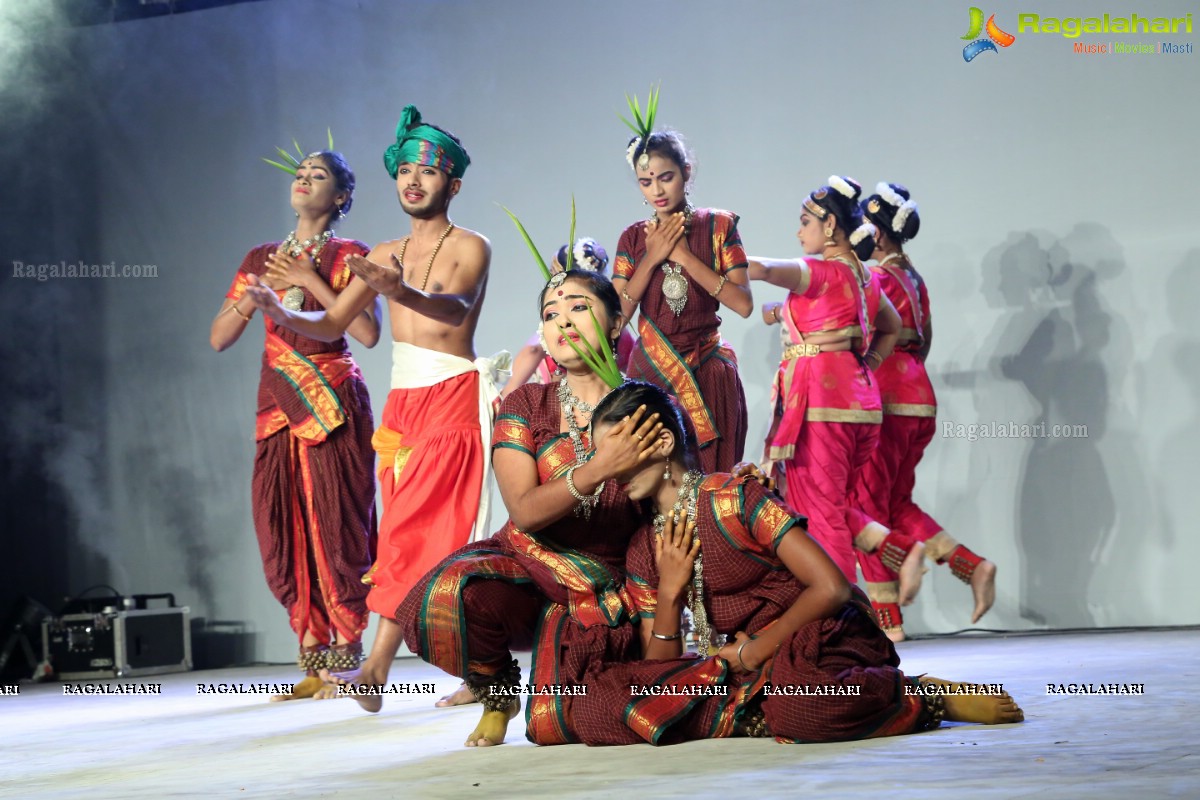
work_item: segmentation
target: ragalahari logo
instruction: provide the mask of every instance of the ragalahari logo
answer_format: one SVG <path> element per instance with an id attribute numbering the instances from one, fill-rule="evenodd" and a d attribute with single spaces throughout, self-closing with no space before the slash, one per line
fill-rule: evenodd
<path id="1" fill-rule="evenodd" d="M 988 17 L 985 26 L 983 10 L 972 6 L 969 10 L 970 16 L 970 26 L 968 32 L 960 39 L 972 41 L 964 47 L 963 56 L 965 61 L 969 62 L 982 53 L 987 51 L 998 52 L 997 46 L 1007 48 L 1015 41 L 1015 37 L 999 28 L 995 21 L 995 14 Z M 978 38 L 985 29 L 987 34 L 987 38 Z"/>

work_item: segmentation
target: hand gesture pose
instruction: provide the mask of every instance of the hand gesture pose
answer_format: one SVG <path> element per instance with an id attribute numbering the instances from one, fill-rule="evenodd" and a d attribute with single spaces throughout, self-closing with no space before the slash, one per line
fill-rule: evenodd
<path id="1" fill-rule="evenodd" d="M 319 276 L 317 272 L 317 266 L 309 253 L 303 252 L 298 256 L 291 255 L 282 248 L 267 256 L 267 270 L 262 281 L 268 286 L 277 290 L 286 289 L 292 286 L 307 287 L 312 279 Z"/>
<path id="2" fill-rule="evenodd" d="M 655 557 L 659 575 L 659 583 L 658 590 L 660 594 L 682 595 L 692 580 L 695 560 L 700 550 L 700 541 L 695 535 L 695 521 L 688 518 L 686 510 L 680 513 L 678 520 L 670 512 L 666 516 L 663 532 L 656 536 Z"/>
<path id="3" fill-rule="evenodd" d="M 680 212 L 669 216 L 664 220 L 653 219 L 646 222 L 646 251 L 643 262 L 655 267 L 671 258 L 684 233 L 684 214 Z"/>
<path id="4" fill-rule="evenodd" d="M 283 306 L 275 290 L 266 285 L 258 276 L 252 274 L 247 276 L 248 284 L 245 294 L 253 300 L 254 306 L 260 310 L 268 317 L 277 323 L 283 324 L 288 312 Z"/>
<path id="5" fill-rule="evenodd" d="M 646 408 L 643 404 L 633 414 L 614 425 L 600 441 L 595 443 L 596 452 L 592 460 L 606 478 L 629 472 L 644 463 L 656 451 L 658 444 L 657 437 L 663 426 L 659 420 L 659 414 L 655 413 L 643 420 Z"/>
<path id="6" fill-rule="evenodd" d="M 345 262 L 349 269 L 368 286 L 382 296 L 391 298 L 401 293 L 408 288 L 404 281 L 404 266 L 393 252 L 390 258 L 391 263 L 387 265 L 379 265 L 358 254 L 348 256 Z"/>

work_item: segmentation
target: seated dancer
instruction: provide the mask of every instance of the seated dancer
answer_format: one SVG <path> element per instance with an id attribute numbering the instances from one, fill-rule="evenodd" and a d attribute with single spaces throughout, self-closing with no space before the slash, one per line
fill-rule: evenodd
<path id="1" fill-rule="evenodd" d="M 744 318 L 754 310 L 745 268 L 746 260 L 737 226 L 738 216 L 728 211 L 690 206 L 687 194 L 694 167 L 679 133 L 654 130 L 658 94 L 654 91 L 644 117 L 634 100 L 631 104 L 635 122 L 627 122 L 635 132 L 625 154 L 647 204 L 653 208 L 652 218 L 629 225 L 621 235 L 612 278 L 622 298 L 622 311 L 629 319 L 639 308 L 638 339 L 628 370 L 629 377 L 650 381 L 677 397 L 698 434 L 701 462 L 707 470 L 729 470 L 743 458 L 748 425 L 747 407 L 734 353 L 721 338 L 718 311 L 723 304 Z"/>
<path id="2" fill-rule="evenodd" d="M 405 595 L 429 569 L 449 553 L 485 533 L 488 522 L 488 447 L 495 390 L 489 360 L 476 358 L 473 339 L 485 293 L 491 246 L 484 236 L 449 222 L 448 206 L 461 187 L 469 156 L 456 137 L 422 121 L 419 111 L 410 104 L 402 113 L 395 141 L 384 153 L 385 168 L 395 181 L 401 207 L 411 220 L 411 235 L 376 246 L 365 259 L 355 254 L 346 263 L 362 280 L 353 282 L 325 312 L 316 314 L 287 310 L 272 292 L 250 280 L 254 302 L 278 324 L 320 340 L 335 339 L 379 294 L 387 298 L 393 339 L 392 384 L 380 427 L 371 440 L 380 457 L 378 469 L 383 505 L 377 557 L 365 579 L 372 585 L 366 603 L 381 619 L 374 648 L 356 678 L 366 684 L 382 685 L 403 638 L 394 617 Z M 372 696 L 362 704 L 379 709 L 379 696 Z"/>
<path id="3" fill-rule="evenodd" d="M 996 566 L 959 543 L 913 501 L 915 471 L 936 430 L 936 397 L 925 366 L 932 339 L 927 286 L 902 247 L 919 232 L 920 219 L 915 202 L 904 186 L 880 182 L 875 193 L 861 203 L 864 216 L 877 227 L 874 273 L 878 276 L 882 290 L 896 308 L 903 324 L 896 347 L 875 372 L 881 394 L 883 418 L 878 446 L 864 469 L 856 500 L 869 516 L 925 545 L 925 555 L 941 564 L 948 564 L 953 574 L 972 588 L 975 604 L 971 619 L 973 625 L 994 604 Z M 858 553 L 858 560 L 881 624 L 895 642 L 904 639 L 900 606 L 892 600 L 900 593 L 896 574 L 883 564 L 878 554 Z"/>
<path id="4" fill-rule="evenodd" d="M 805 253 L 820 257 L 786 260 L 751 257 L 748 276 L 790 290 L 780 315 L 793 341 L 784 350 L 772 396 L 777 397 L 769 440 L 771 458 L 785 461 L 784 497 L 792 507 L 808 516 L 809 531 L 853 584 L 856 578 L 855 550 L 879 552 L 885 563 L 899 573 L 901 602 L 916 595 L 923 573 L 922 544 L 869 518 L 856 504 L 855 494 L 859 473 L 876 447 L 882 415 L 879 390 L 871 374 L 890 353 L 902 324 L 874 275 L 860 261 L 874 249 L 871 223 L 863 223 L 857 199 L 862 189 L 851 179 L 831 175 L 829 183 L 804 199 L 797 236 Z"/>
<path id="5" fill-rule="evenodd" d="M 552 376 L 557 369 L 557 365 L 547 353 L 539 334 L 534 333 L 514 359 L 510 378 L 499 394 L 502 400 L 519 386 L 531 381 L 544 384 L 550 382 Z M 578 238 L 570 248 L 573 262 L 579 267 L 602 274 L 608 269 L 608 254 L 593 238 Z M 622 373 L 626 370 L 636 337 L 627 329 L 623 327 L 616 351 L 616 363 Z M 563 271 L 567 262 L 568 245 L 562 245 L 550 267 L 553 274 Z"/>
<path id="6" fill-rule="evenodd" d="M 655 529 L 642 528 L 631 543 L 627 561 L 628 589 L 641 620 L 641 639 L 647 655 L 659 656 L 663 645 L 679 645 L 679 609 L 687 602 L 698 624 L 721 648 L 715 657 L 595 665 L 587 676 L 587 695 L 575 698 L 571 720 L 575 738 L 589 744 L 667 743 L 706 738 L 769 735 L 786 742 L 830 742 L 912 733 L 937 727 L 942 720 L 995 724 L 1023 721 L 1023 712 L 1003 689 L 983 689 L 925 676 L 904 676 L 893 644 L 876 625 L 868 602 L 804 530 L 804 518 L 794 515 L 773 493 L 751 480 L 697 470 L 697 452 L 667 395 L 655 385 L 631 382 L 612 392 L 593 412 L 593 434 L 601 441 L 634 410 L 643 409 L 663 423 L 652 456 L 616 478 L 633 500 L 646 501 L 656 511 Z M 691 689 L 722 687 L 708 695 Z"/>
<path id="7" fill-rule="evenodd" d="M 545 683 L 566 683 L 594 660 L 632 658 L 636 653 L 636 635 L 629 620 L 624 592 L 624 557 L 630 539 L 641 522 L 637 507 L 620 490 L 612 476 L 635 468 L 645 458 L 657 432 L 657 417 L 637 414 L 612 427 L 594 449 L 587 431 L 592 409 L 620 379 L 603 339 L 616 340 L 624 324 L 616 292 L 605 275 L 574 268 L 554 275 L 539 294 L 538 303 L 546 349 L 563 371 L 546 384 L 524 384 L 512 392 L 501 405 L 493 436 L 493 459 L 499 487 L 511 518 L 494 537 L 466 546 L 437 565 L 408 596 L 396 615 L 408 647 L 427 661 L 462 679 L 484 707 L 481 719 L 465 742 L 468 747 L 496 745 L 504 740 L 509 720 L 520 710 L 520 699 L 498 693 L 519 684 L 520 672 L 510 650 L 534 647 L 533 679 Z M 572 741 L 561 721 L 569 715 L 569 697 L 531 697 L 526 711 L 527 737 L 540 742 Z M 604 366 L 585 359 L 593 352 L 607 355 Z"/>
<path id="8" fill-rule="evenodd" d="M 283 699 L 335 696 L 337 689 L 318 678 L 321 668 L 357 662 L 368 615 L 362 578 L 370 566 L 376 536 L 375 489 L 371 443 L 373 420 L 367 387 L 343 337 L 321 342 L 265 320 L 265 342 L 257 400 L 256 449 L 252 481 L 253 520 L 269 588 L 286 610 L 300 641 L 299 666 L 306 674 Z M 314 311 L 333 306 L 339 294 L 358 284 L 346 261 L 367 251 L 364 243 L 333 237 L 333 225 L 348 214 L 354 197 L 355 176 L 340 153 L 326 150 L 295 158 L 283 150 L 286 164 L 275 164 L 291 174 L 291 203 L 297 215 L 296 229 L 283 241 L 257 246 L 246 255 L 211 329 L 211 344 L 218 353 L 239 340 L 257 308 L 244 294 L 254 275 L 274 297 L 296 310 Z M 349 321 L 346 332 L 370 348 L 380 335 L 380 309 L 377 303 L 363 307 Z"/>

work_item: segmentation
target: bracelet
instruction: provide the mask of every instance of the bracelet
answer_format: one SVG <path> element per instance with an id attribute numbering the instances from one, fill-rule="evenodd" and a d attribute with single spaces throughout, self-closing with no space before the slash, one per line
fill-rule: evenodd
<path id="1" fill-rule="evenodd" d="M 747 672 L 752 671 L 745 664 L 742 658 L 742 651 L 753 639 L 747 639 L 737 648 L 736 657 L 742 669 Z"/>
<path id="2" fill-rule="evenodd" d="M 877 365 L 881 365 L 883 363 L 884 359 L 877 351 L 871 350 L 864 355 L 864 360 L 870 359 L 873 355 L 877 360 Z"/>
<path id="3" fill-rule="evenodd" d="M 240 311 L 235 302 L 231 307 L 234 312 L 246 322 L 250 322 L 252 319 L 252 315 L 247 315 Z"/>
<path id="4" fill-rule="evenodd" d="M 675 641 L 682 638 L 682 633 L 676 633 L 672 635 L 666 635 L 653 631 L 651 631 L 653 637 L 660 640 L 667 641 Z"/>
<path id="5" fill-rule="evenodd" d="M 625 289 L 622 289 L 620 293 L 622 298 L 631 303 L 635 305 L 638 305 L 640 301 L 633 298 L 629 295 Z"/>
<path id="6" fill-rule="evenodd" d="M 719 282 L 715 289 L 709 292 L 712 297 L 716 298 L 722 290 L 728 279 L 726 275 L 721 275 Z"/>
<path id="7" fill-rule="evenodd" d="M 567 488 L 572 497 L 581 502 L 586 503 L 597 503 L 604 488 L 605 482 L 601 482 L 590 496 L 585 496 L 578 491 L 573 480 L 573 472 L 581 465 L 577 464 L 569 468 L 565 474 Z"/>
<path id="8" fill-rule="evenodd" d="M 777 304 L 774 308 L 774 316 L 777 322 L 782 323 L 782 319 L 780 313 L 781 306 Z"/>

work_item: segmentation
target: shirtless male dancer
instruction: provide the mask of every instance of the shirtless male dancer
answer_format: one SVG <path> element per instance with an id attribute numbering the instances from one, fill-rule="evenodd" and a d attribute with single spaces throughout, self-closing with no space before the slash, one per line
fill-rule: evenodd
<path id="1" fill-rule="evenodd" d="M 348 267 L 358 276 L 325 312 L 293 312 L 284 308 L 275 292 L 260 284 L 247 289 L 258 307 L 276 322 L 317 340 L 335 340 L 378 294 L 387 299 L 393 340 L 392 384 L 380 427 L 373 437 L 383 504 L 377 558 L 364 580 L 371 585 L 367 607 L 381 616 L 375 644 L 360 669 L 338 676 L 361 687 L 356 698 L 365 709 L 377 712 L 383 703 L 379 694 L 362 694 L 363 689 L 383 685 L 403 638 L 394 614 L 406 594 L 428 570 L 455 549 L 488 535 L 487 492 L 493 401 L 498 395 L 488 359 L 476 359 L 473 340 L 485 293 L 491 253 L 486 237 L 455 225 L 448 218 L 449 202 L 460 190 L 469 157 L 457 138 L 437 127 L 422 123 L 419 111 L 411 104 L 403 110 L 394 143 L 384 154 L 385 167 L 395 180 L 401 206 L 412 222 L 409 236 L 381 243 L 367 255 L 347 258 Z"/>

